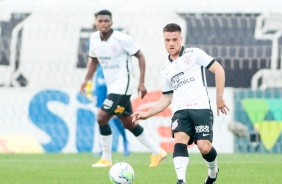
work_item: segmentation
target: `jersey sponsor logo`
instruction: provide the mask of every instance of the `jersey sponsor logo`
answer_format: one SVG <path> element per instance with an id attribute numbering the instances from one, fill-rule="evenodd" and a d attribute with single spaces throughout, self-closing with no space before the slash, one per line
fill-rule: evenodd
<path id="1" fill-rule="evenodd" d="M 174 89 L 176 90 L 181 87 L 191 82 L 194 82 L 195 80 L 195 78 L 193 77 L 189 77 L 191 78 L 185 79 L 183 80 L 178 82 L 177 85 L 174 85 Z"/>
<path id="2" fill-rule="evenodd" d="M 174 90 L 176 90 L 181 87 L 185 85 L 186 84 L 191 83 L 189 82 L 194 82 L 195 80 L 195 78 L 193 77 L 191 77 L 187 79 L 180 80 L 180 77 L 184 75 L 184 72 L 181 72 L 177 74 L 171 78 L 171 82 L 174 88 Z"/>
<path id="3" fill-rule="evenodd" d="M 104 61 L 107 60 L 111 60 L 111 57 L 98 57 L 98 60 Z"/>
<path id="4" fill-rule="evenodd" d="M 112 106 L 113 105 L 113 101 L 108 99 L 105 99 L 104 104 L 103 102 L 103 107 L 106 109 L 110 109 Z"/>
<path id="5" fill-rule="evenodd" d="M 173 130 L 175 130 L 178 126 L 178 119 L 177 119 L 172 123 L 171 128 Z"/>
<path id="6" fill-rule="evenodd" d="M 209 126 L 207 125 L 202 125 L 198 126 L 195 126 L 196 133 L 209 132 Z"/>
<path id="7" fill-rule="evenodd" d="M 187 49 L 183 52 L 186 53 L 193 53 L 193 49 Z"/>
<path id="8" fill-rule="evenodd" d="M 125 109 L 124 107 L 118 105 L 116 109 L 115 108 L 114 113 L 123 113 Z"/>
<path id="9" fill-rule="evenodd" d="M 111 59 L 111 57 L 98 57 L 99 62 L 101 65 L 102 69 L 118 69 L 119 67 L 119 65 L 117 64 L 111 65 L 109 64 Z"/>
<path id="10" fill-rule="evenodd" d="M 115 65 L 103 65 L 102 68 L 105 69 L 118 69 L 119 67 L 119 65 L 117 64 Z"/>
<path id="11" fill-rule="evenodd" d="M 196 103 L 189 103 L 187 104 L 183 104 L 179 105 L 176 107 L 177 109 L 191 107 L 197 106 L 200 104 Z M 205 105 L 207 104 L 202 104 Z"/>
<path id="12" fill-rule="evenodd" d="M 171 78 L 171 83 L 173 84 L 178 83 L 180 79 L 179 78 L 184 75 L 184 72 L 182 72 L 177 74 Z"/>
<path id="13" fill-rule="evenodd" d="M 111 60 L 109 59 L 101 59 L 105 57 L 99 57 L 98 59 L 100 64 L 102 65 L 106 65 L 110 62 L 107 60 Z"/>

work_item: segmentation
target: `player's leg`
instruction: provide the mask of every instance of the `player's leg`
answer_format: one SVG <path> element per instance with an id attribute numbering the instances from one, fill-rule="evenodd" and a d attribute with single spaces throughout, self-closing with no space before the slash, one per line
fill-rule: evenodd
<path id="1" fill-rule="evenodd" d="M 172 125 L 171 123 L 172 135 L 173 137 L 175 142 L 173 154 L 173 160 L 176 173 L 177 177 L 177 184 L 185 184 L 186 182 L 186 172 L 189 162 L 189 155 L 187 147 L 187 144 L 192 144 L 194 139 L 194 132 L 193 127 L 194 129 L 193 123 L 192 125 L 191 120 L 187 115 L 187 110 L 182 110 L 175 112 L 172 118 Z"/>
<path id="2" fill-rule="evenodd" d="M 100 135 L 100 140 L 102 152 L 102 158 L 96 163 L 91 166 L 94 167 L 110 167 L 112 164 L 112 150 L 111 152 L 112 146 L 112 132 L 110 127 L 108 123 L 112 115 L 108 113 L 101 109 L 100 109 L 97 116 L 97 121 L 99 125 Z"/>
<path id="3" fill-rule="evenodd" d="M 117 152 L 119 140 L 119 130 L 115 123 L 114 119 L 115 119 L 117 118 L 112 118 L 109 120 L 109 124 L 112 131 L 112 143 L 113 141 L 112 148 L 112 152 Z"/>
<path id="4" fill-rule="evenodd" d="M 118 132 L 122 135 L 123 139 L 124 153 L 125 157 L 126 156 L 130 155 L 130 152 L 128 146 L 128 141 L 126 135 L 125 129 L 122 124 L 122 123 L 118 118 L 114 117 L 111 120 L 116 128 L 117 128 Z"/>
<path id="5" fill-rule="evenodd" d="M 215 149 L 212 145 L 212 143 L 208 140 L 198 140 L 197 143 L 199 149 L 207 165 L 208 169 L 208 176 L 205 181 L 204 184 L 212 184 L 216 181 L 219 170 L 217 163 L 217 153 Z"/>
<path id="6" fill-rule="evenodd" d="M 167 152 L 160 148 L 149 136 L 145 130 L 141 125 L 132 122 L 132 117 L 130 116 L 123 116 L 119 118 L 122 122 L 124 127 L 134 134 L 133 135 L 137 138 L 138 142 L 139 141 L 146 147 L 149 149 L 152 154 L 151 157 L 151 162 L 149 166 L 151 167 L 155 167 L 159 165 L 164 158 L 166 158 L 167 154 Z"/>
<path id="7" fill-rule="evenodd" d="M 107 97 L 107 88 L 105 82 L 105 80 L 101 72 L 101 70 L 97 70 L 97 74 L 94 80 L 94 86 L 93 96 L 94 96 L 96 100 L 96 104 L 95 104 L 98 109 L 98 116 L 104 117 L 104 115 L 99 115 L 100 109 L 103 105 L 104 102 Z M 100 142 L 101 150 L 102 150 L 100 154 L 102 155 L 102 159 L 95 164 L 92 165 L 92 167 L 106 167 L 111 165 L 111 152 L 109 152 L 107 146 L 104 145 L 108 143 L 104 143 Z M 112 136 L 112 132 L 108 125 L 104 125 L 98 122 L 100 131 L 100 141 L 107 142 L 112 145 L 112 141 L 109 142 L 109 138 L 110 140 Z M 107 122 L 109 121 L 107 117 L 106 119 L 106 123 Z M 109 115 L 110 117 L 110 112 L 106 117 Z M 102 118 L 97 118 L 100 119 L 104 119 Z"/>
<path id="8" fill-rule="evenodd" d="M 173 161 L 177 177 L 177 184 L 185 184 L 186 180 L 186 171 L 188 166 L 189 160 L 189 156 L 187 146 L 187 144 L 190 138 L 186 133 L 182 132 L 176 132 L 178 133 L 174 133 L 174 138 L 175 142 L 173 154 Z"/>
<path id="9" fill-rule="evenodd" d="M 215 149 L 212 145 L 213 135 L 213 114 L 211 110 L 209 109 L 196 109 L 190 111 L 195 127 L 196 134 L 195 135 L 197 143 L 198 148 L 202 155 L 207 165 L 208 169 L 208 176 L 205 181 L 204 184 L 213 184 L 216 180 L 219 169 L 217 163 L 217 153 Z"/>

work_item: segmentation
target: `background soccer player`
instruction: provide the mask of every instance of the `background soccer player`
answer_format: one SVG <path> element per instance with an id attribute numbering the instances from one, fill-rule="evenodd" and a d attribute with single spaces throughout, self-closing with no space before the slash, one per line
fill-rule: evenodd
<path id="1" fill-rule="evenodd" d="M 92 94 L 95 98 L 96 106 L 99 110 L 101 108 L 107 96 L 107 88 L 104 76 L 103 71 L 100 64 L 98 64 L 97 68 L 93 77 L 92 81 L 88 83 L 86 89 L 89 89 L 88 85 L 90 85 L 91 96 L 92 98 Z M 113 134 L 113 141 L 118 141 L 119 135 L 120 133 L 123 139 L 123 146 L 124 148 L 123 155 L 127 156 L 131 154 L 130 153 L 128 146 L 128 142 L 125 130 L 120 120 L 115 116 L 109 120 L 109 124 L 114 133 Z M 94 30 L 97 30 L 96 23 L 97 25 L 97 19 L 98 13 L 94 13 L 95 18 L 93 26 Z M 112 144 L 112 152 L 116 152 L 118 148 L 118 144 Z M 94 89 L 92 92 L 92 85 L 94 85 Z M 89 39 L 88 46 L 88 51 L 89 49 L 89 44 L 90 40 Z"/>
<path id="2" fill-rule="evenodd" d="M 101 108 L 105 99 L 107 98 L 107 87 L 105 81 L 105 80 L 102 69 L 100 65 L 98 65 L 95 73 L 96 73 L 95 77 L 93 77 L 93 82 L 94 86 L 93 95 L 96 99 L 96 106 L 97 108 Z M 128 142 L 126 134 L 125 129 L 122 124 L 120 120 L 115 116 L 109 120 L 109 124 L 112 130 L 113 130 L 118 133 L 113 133 L 113 141 L 118 140 L 119 136 L 119 132 L 120 133 L 123 139 L 123 149 L 124 147 L 123 155 L 127 156 L 131 154 L 130 153 L 128 146 Z M 112 151 L 115 152 L 117 151 L 117 143 L 115 146 L 113 143 L 112 147 Z"/>
<path id="3" fill-rule="evenodd" d="M 106 10 L 102 10 L 98 12 L 96 26 L 98 31 L 92 34 L 90 39 L 89 56 L 89 64 L 87 73 L 84 81 L 81 85 L 80 90 L 83 94 L 88 81 L 92 78 L 94 72 L 96 71 L 98 62 L 101 66 L 104 74 L 108 92 L 108 95 L 97 115 L 97 119 L 101 135 L 102 157 L 98 162 L 92 165 L 92 167 L 110 167 L 112 163 L 111 146 L 112 148 L 112 132 L 108 123 L 111 117 L 115 115 L 120 119 L 123 124 L 123 126 L 133 133 L 141 143 L 149 149 L 152 153 L 150 167 L 155 167 L 166 157 L 167 153 L 163 150 L 155 143 L 149 137 L 144 130 L 142 126 L 132 121 L 132 110 L 130 98 L 134 90 L 134 86 L 133 82 L 131 56 L 133 55 L 138 58 L 140 70 L 140 78 L 138 88 L 142 98 L 146 95 L 147 91 L 144 85 L 145 67 L 145 59 L 139 48 L 129 35 L 120 32 L 111 28 L 112 24 L 112 15 L 110 11 Z"/>
<path id="4" fill-rule="evenodd" d="M 166 109 L 172 102 L 173 97 L 173 114 L 171 126 L 172 134 L 175 141 L 173 156 L 173 160 L 178 181 L 177 184 L 185 184 L 186 180 L 186 171 L 189 161 L 189 157 L 187 144 L 196 143 L 208 167 L 208 176 L 204 183 L 209 184 L 215 183 L 219 169 L 217 165 L 217 153 L 215 149 L 212 145 L 213 135 L 213 113 L 211 109 L 210 102 L 207 91 L 204 67 L 215 74 L 216 84 L 216 93 L 217 115 L 220 111 L 226 115 L 228 109 L 223 98 L 225 79 L 225 73 L 221 65 L 213 58 L 198 48 L 186 48 L 182 45 L 181 26 L 172 23 L 165 26 L 163 30 L 164 41 L 166 49 L 169 54 L 168 59 L 161 69 L 161 74 L 163 81 L 163 95 L 156 105 L 146 112 L 137 112 L 132 115 L 134 121 L 141 119 L 146 119 L 159 113 Z"/>

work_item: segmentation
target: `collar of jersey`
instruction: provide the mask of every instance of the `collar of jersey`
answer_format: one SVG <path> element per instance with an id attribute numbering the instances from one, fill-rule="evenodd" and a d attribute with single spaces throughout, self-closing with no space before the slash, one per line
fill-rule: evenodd
<path id="1" fill-rule="evenodd" d="M 101 41 L 107 41 L 112 34 L 113 34 L 114 30 L 113 29 L 109 30 L 112 32 L 107 36 L 109 37 L 107 37 L 103 40 L 100 34 L 100 37 Z"/>
<path id="2" fill-rule="evenodd" d="M 179 58 L 180 57 L 183 55 L 185 48 L 183 45 L 182 48 L 179 54 Z M 169 54 L 168 58 L 170 62 L 173 62 L 175 60 L 171 59 L 170 55 Z"/>

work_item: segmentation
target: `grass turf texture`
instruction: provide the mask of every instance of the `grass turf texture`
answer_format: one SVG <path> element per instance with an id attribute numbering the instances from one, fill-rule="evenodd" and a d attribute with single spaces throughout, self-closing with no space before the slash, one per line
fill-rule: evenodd
<path id="1" fill-rule="evenodd" d="M 31 154 L 0 155 L 0 183 L 7 184 L 109 184 L 110 182 L 108 173 L 110 168 L 91 168 L 90 165 L 101 158 L 88 153 L 82 153 L 80 154 L 39 154 L 35 155 Z M 282 155 L 276 154 L 219 154 L 218 159 L 220 170 L 217 183 L 222 184 L 260 184 L 268 183 L 277 184 L 282 183 Z M 119 153 L 113 153 L 113 163 L 121 161 L 127 162 L 133 167 L 135 174 L 134 184 L 176 184 L 176 178 L 171 154 L 165 159 L 159 167 L 153 168 L 149 168 L 149 153 L 133 153 L 126 158 Z M 207 168 L 200 154 L 190 154 L 190 160 L 187 172 L 187 183 L 192 184 L 202 184 L 207 175 Z"/>

